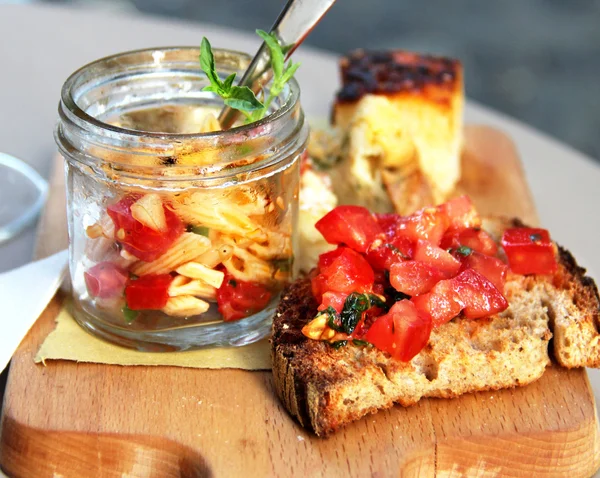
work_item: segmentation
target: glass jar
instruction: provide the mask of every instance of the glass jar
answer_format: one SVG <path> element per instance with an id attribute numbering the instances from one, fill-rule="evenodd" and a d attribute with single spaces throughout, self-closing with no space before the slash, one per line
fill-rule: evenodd
<path id="1" fill-rule="evenodd" d="M 92 333 L 117 344 L 146 351 L 184 350 L 206 346 L 245 345 L 269 335 L 273 313 L 283 286 L 294 276 L 299 169 L 299 159 L 306 147 L 308 130 L 299 101 L 299 85 L 293 80 L 273 102 L 265 119 L 225 131 L 201 132 L 209 111 L 218 112 L 223 103 L 211 93 L 201 91 L 209 82 L 199 67 L 197 48 L 165 48 L 128 52 L 96 61 L 75 72 L 63 86 L 55 137 L 66 164 L 70 265 L 73 293 L 73 314 L 78 323 Z M 223 50 L 214 50 L 216 69 L 223 78 L 234 72 L 240 77 L 251 59 L 245 54 Z"/>

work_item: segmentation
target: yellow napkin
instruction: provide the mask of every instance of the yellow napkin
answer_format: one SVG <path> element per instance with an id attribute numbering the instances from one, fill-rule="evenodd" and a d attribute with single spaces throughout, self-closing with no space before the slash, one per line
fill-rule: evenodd
<path id="1" fill-rule="evenodd" d="M 220 347 L 182 352 L 159 352 L 155 353 L 141 352 L 114 345 L 94 337 L 82 329 L 75 321 L 67 309 L 63 307 L 56 319 L 57 324 L 55 330 L 49 334 L 41 346 L 35 358 L 36 363 L 59 359 L 83 362 L 124 365 L 132 365 L 173 366 L 214 369 L 227 368 L 234 368 L 248 370 L 265 370 L 271 368 L 268 339 L 243 347 Z"/>

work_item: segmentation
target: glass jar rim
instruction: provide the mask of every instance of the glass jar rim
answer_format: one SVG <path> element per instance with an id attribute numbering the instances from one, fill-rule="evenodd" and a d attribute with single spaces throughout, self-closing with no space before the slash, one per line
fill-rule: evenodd
<path id="1" fill-rule="evenodd" d="M 187 180 L 210 180 L 254 173 L 261 169 L 264 173 L 278 167 L 284 167 L 290 154 L 307 143 L 308 129 L 299 103 L 300 91 L 298 83 L 292 78 L 271 104 L 271 113 L 260 120 L 223 131 L 204 133 L 172 133 L 137 130 L 110 124 L 104 121 L 103 113 L 110 111 L 110 99 L 113 94 L 126 103 L 130 94 L 132 104 L 141 104 L 145 107 L 159 107 L 171 101 L 199 98 L 209 98 L 210 93 L 203 93 L 200 85 L 191 88 L 183 86 L 177 80 L 208 82 L 199 65 L 200 47 L 174 47 L 148 48 L 125 52 L 99 59 L 80 68 L 68 78 L 63 86 L 59 108 L 60 119 L 55 130 L 55 138 L 60 150 L 66 159 L 92 168 L 100 173 L 99 164 L 106 164 L 119 169 L 119 176 L 132 178 L 169 177 L 171 182 L 183 182 Z M 251 61 L 249 55 L 241 52 L 214 48 L 214 53 L 217 70 L 220 74 L 241 73 Z M 194 151 L 222 151 L 219 161 L 208 163 L 172 163 L 173 159 Z M 159 96 L 144 96 L 145 83 L 162 92 Z M 141 164 L 123 158 L 154 157 L 157 161 Z M 252 147 L 247 150 L 244 146 L 249 140 Z M 97 113 L 89 112 L 92 107 Z"/>
<path id="2" fill-rule="evenodd" d="M 203 133 L 171 133 L 142 131 L 111 125 L 89 114 L 78 105 L 73 95 L 73 91 L 79 81 L 90 69 L 104 65 L 111 62 L 139 55 L 150 53 L 154 54 L 159 53 L 181 51 L 200 51 L 200 47 L 182 46 L 170 46 L 166 47 L 146 48 L 126 51 L 95 60 L 81 67 L 70 75 L 61 88 L 61 101 L 68 111 L 80 120 L 94 127 L 110 131 L 116 134 L 137 137 L 178 141 L 185 140 L 218 138 L 224 135 L 246 133 L 265 125 L 274 122 L 289 113 L 299 99 L 300 94 L 298 82 L 293 77 L 288 81 L 289 93 L 281 107 L 257 121 L 233 127 L 227 130 Z M 246 53 L 229 49 L 213 48 L 213 52 L 244 57 L 250 62 L 251 57 Z M 108 73 L 112 69 L 108 67 L 104 70 Z"/>

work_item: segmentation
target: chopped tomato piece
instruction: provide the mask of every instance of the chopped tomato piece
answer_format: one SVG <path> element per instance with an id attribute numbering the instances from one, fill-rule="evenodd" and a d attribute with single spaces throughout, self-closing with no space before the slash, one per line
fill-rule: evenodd
<path id="1" fill-rule="evenodd" d="M 472 269 L 466 269 L 453 279 L 455 290 L 459 295 L 464 307 L 463 311 L 463 315 L 468 318 L 473 319 L 487 317 L 505 310 L 508 306 L 507 301 L 498 289 L 488 279 L 478 272 Z"/>
<path id="2" fill-rule="evenodd" d="M 440 213 L 439 209 L 431 208 L 427 208 L 413 214 L 413 215 L 401 217 L 397 229 L 396 236 L 408 238 L 412 241 L 425 240 L 436 246 L 439 245 L 442 238 L 449 224 L 449 222 L 445 214 Z"/>
<path id="3" fill-rule="evenodd" d="M 320 312 L 326 309 L 331 306 L 339 314 L 343 309 L 345 301 L 348 295 L 347 293 L 335 292 L 328 291 L 328 292 L 323 293 L 321 305 L 317 308 Z"/>
<path id="4" fill-rule="evenodd" d="M 382 231 L 385 235 L 388 240 L 389 240 L 395 237 L 401 220 L 401 216 L 395 213 L 391 213 L 379 214 L 375 213 L 374 215 Z"/>
<path id="5" fill-rule="evenodd" d="M 224 321 L 232 321 L 241 319 L 257 313 L 266 307 L 270 301 L 272 296 L 271 291 L 264 286 L 258 283 L 241 281 L 236 279 L 230 274 L 226 273 L 221 285 L 217 291 L 217 299 L 218 309 Z"/>
<path id="6" fill-rule="evenodd" d="M 419 296 L 412 297 L 411 301 L 413 302 L 417 309 L 428 313 L 432 318 L 434 328 L 438 327 L 451 320 L 462 312 L 463 305 L 451 279 L 439 281 L 430 292 Z"/>
<path id="7" fill-rule="evenodd" d="M 409 361 L 421 351 L 428 342 L 432 328 L 432 318 L 422 310 L 417 310 L 409 300 L 403 300 L 395 303 L 387 314 L 378 318 L 371 326 L 365 335 L 365 339 L 379 349 L 388 353 L 394 358 L 405 362 Z"/>
<path id="8" fill-rule="evenodd" d="M 527 228 L 523 227 L 509 229 L 504 232 L 501 242 L 507 257 L 511 270 L 518 274 L 553 274 L 557 269 L 557 265 L 554 247 L 547 230 L 536 228 Z"/>
<path id="9" fill-rule="evenodd" d="M 380 227 L 375 218 L 366 208 L 358 206 L 339 206 L 328 213 L 315 224 L 316 229 L 319 230 L 328 243 L 333 244 L 344 244 L 356 251 L 364 253 L 376 236 L 382 232 Z"/>
<path id="10" fill-rule="evenodd" d="M 504 292 L 504 288 L 506 277 L 508 270 L 508 266 L 498 258 L 481 254 L 476 251 L 472 251 L 468 256 L 458 255 L 457 256 L 463 264 L 462 269 L 471 268 L 484 276 L 502 293 Z"/>
<path id="11" fill-rule="evenodd" d="M 477 228 L 481 226 L 481 219 L 476 210 L 469 197 L 465 195 L 452 199 L 440 205 L 436 208 L 448 218 L 448 230 L 453 231 L 469 228 Z"/>
<path id="12" fill-rule="evenodd" d="M 413 260 L 392 264 L 390 270 L 389 279 L 392 286 L 398 291 L 412 296 L 422 294 L 427 292 L 438 282 L 444 278 L 444 274 L 440 270 L 433 266 L 424 262 Z"/>
<path id="13" fill-rule="evenodd" d="M 369 264 L 362 255 L 347 247 L 343 247 L 341 252 L 325 267 L 319 270 L 320 273 L 312 279 L 312 287 L 313 293 L 320 303 L 322 294 L 328 291 L 349 293 L 354 292 L 367 292 L 371 291 L 374 281 L 374 273 Z"/>
<path id="14" fill-rule="evenodd" d="M 453 278 L 438 282 L 429 293 L 414 297 L 411 300 L 419 310 L 427 312 L 432 316 L 434 327 L 442 325 L 458 315 L 462 311 L 465 317 L 473 319 L 490 316 L 505 310 L 508 306 L 507 301 L 497 288 L 485 277 L 469 267 Z"/>
<path id="15" fill-rule="evenodd" d="M 460 269 L 461 265 L 460 261 L 455 258 L 448 252 L 426 241 L 421 241 L 417 241 L 414 253 L 414 260 L 424 262 L 440 270 L 447 278 L 452 277 L 457 274 Z"/>
<path id="16" fill-rule="evenodd" d="M 414 244 L 407 238 L 397 237 L 388 242 L 384 242 L 378 238 L 371 244 L 366 254 L 366 258 L 369 263 L 374 269 L 379 271 L 388 270 L 393 263 L 399 262 L 410 258 L 413 254 Z"/>
<path id="17" fill-rule="evenodd" d="M 381 307 L 372 307 L 367 310 L 363 312 L 360 319 L 351 335 L 355 338 L 361 339 L 376 319 L 382 315 L 384 311 Z"/>
<path id="18" fill-rule="evenodd" d="M 480 253 L 492 256 L 496 255 L 498 248 L 497 244 L 489 234 L 481 229 L 470 228 L 460 231 L 454 231 L 445 234 L 440 245 L 441 249 L 453 249 L 465 246 Z"/>
<path id="19" fill-rule="evenodd" d="M 91 297 L 102 298 L 110 298 L 122 295 L 128 276 L 127 271 L 115 264 L 110 262 L 101 262 L 84 272 L 84 278 L 87 289 Z"/>
<path id="20" fill-rule="evenodd" d="M 161 274 L 159 275 L 149 275 L 129 280 L 125 290 L 125 294 L 127 305 L 131 310 L 156 310 L 164 308 L 169 298 L 168 291 L 169 287 L 173 279 L 171 275 L 167 274 Z"/>
<path id="21" fill-rule="evenodd" d="M 131 207 L 140 197 L 135 195 L 131 195 L 108 207 L 107 212 L 114 224 L 115 230 L 115 238 L 123 247 L 126 251 L 143 261 L 149 262 L 155 260 L 166 251 L 185 230 L 184 224 L 175 213 L 163 205 L 167 227 L 166 231 L 158 231 L 148 227 L 135 219 L 131 212 Z"/>
<path id="22" fill-rule="evenodd" d="M 328 266 L 343 252 L 345 248 L 341 246 L 336 249 L 320 254 L 318 261 L 318 266 L 319 270 L 322 270 Z"/>

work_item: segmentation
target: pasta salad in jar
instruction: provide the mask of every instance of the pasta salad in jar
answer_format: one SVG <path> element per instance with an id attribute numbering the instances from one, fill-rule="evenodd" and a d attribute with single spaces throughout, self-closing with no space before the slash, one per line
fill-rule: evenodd
<path id="1" fill-rule="evenodd" d="M 293 277 L 298 194 L 299 158 L 304 150 L 308 133 L 298 101 L 298 85 L 292 80 L 271 105 L 272 113 L 262 120 L 221 132 L 215 115 L 218 105 L 213 95 L 202 91 L 204 78 L 197 68 L 198 49 L 178 48 L 127 53 L 93 63 L 75 73 L 64 85 L 56 138 L 66 162 L 71 270 L 74 318 L 89 331 L 113 342 L 143 350 L 182 350 L 204 346 L 248 344 L 267 335 L 281 288 Z M 228 51 L 215 51 L 220 75 L 244 69 L 248 57 Z M 156 82 L 157 71 L 166 81 Z M 136 95 L 124 94 L 129 87 Z"/>

